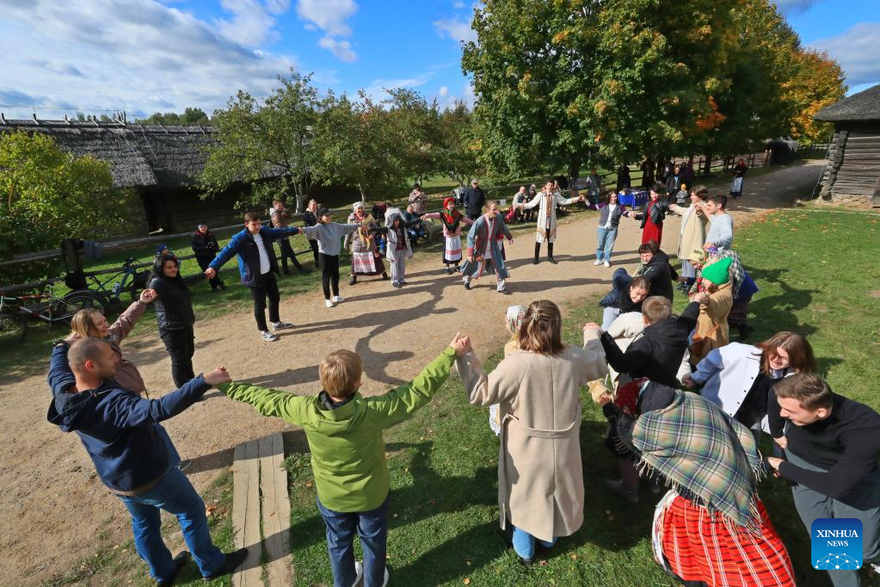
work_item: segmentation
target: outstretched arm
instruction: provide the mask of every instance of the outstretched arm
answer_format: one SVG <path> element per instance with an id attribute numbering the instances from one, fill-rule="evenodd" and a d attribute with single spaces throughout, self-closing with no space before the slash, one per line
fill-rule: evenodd
<path id="1" fill-rule="evenodd" d="M 290 423 L 300 425 L 303 421 L 303 416 L 307 404 L 311 398 L 303 396 L 297 396 L 284 391 L 250 385 L 245 383 L 227 382 L 217 387 L 231 399 L 252 405 L 261 415 L 279 417 Z"/>

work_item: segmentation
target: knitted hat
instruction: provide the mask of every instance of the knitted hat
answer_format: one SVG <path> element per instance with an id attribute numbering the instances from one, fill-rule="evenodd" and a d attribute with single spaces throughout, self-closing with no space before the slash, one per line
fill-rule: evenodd
<path id="1" fill-rule="evenodd" d="M 722 285 L 728 283 L 730 280 L 730 272 L 731 258 L 724 258 L 704 267 L 702 271 L 702 278 L 716 285 Z"/>
<path id="2" fill-rule="evenodd" d="M 322 207 L 318 209 L 317 213 L 317 217 L 319 218 L 325 216 L 330 216 L 332 211 L 328 208 L 326 207 Z"/>

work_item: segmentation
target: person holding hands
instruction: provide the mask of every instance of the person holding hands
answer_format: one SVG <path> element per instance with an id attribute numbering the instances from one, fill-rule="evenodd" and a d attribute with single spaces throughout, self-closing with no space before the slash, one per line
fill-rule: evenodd
<path id="1" fill-rule="evenodd" d="M 390 480 L 385 454 L 383 430 L 405 419 L 418 409 L 425 406 L 448 378 L 454 361 L 471 350 L 470 338 L 456 334 L 451 343 L 416 378 L 385 394 L 365 398 L 358 391 L 362 384 L 363 362 L 357 354 L 343 348 L 325 356 L 318 368 L 322 389 L 316 396 L 301 395 L 234 382 L 223 383 L 219 387 L 229 398 L 253 405 L 262 415 L 279 417 L 289 423 L 301 426 L 306 434 L 312 454 L 311 460 L 317 491 L 317 507 L 325 523 L 329 556 L 336 587 L 364 584 L 368 587 L 379 587 L 388 583 L 389 576 L 386 566 Z M 359 535 L 364 557 L 363 563 L 355 562 L 353 546 L 355 531 Z"/>

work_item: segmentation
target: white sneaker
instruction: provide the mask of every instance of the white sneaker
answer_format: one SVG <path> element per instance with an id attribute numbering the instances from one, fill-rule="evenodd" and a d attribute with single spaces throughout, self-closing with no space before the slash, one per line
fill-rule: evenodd
<path id="1" fill-rule="evenodd" d="M 336 295 L 338 296 L 332 296 L 332 302 L 335 303 L 340 303 L 344 301 L 344 298 L 341 296 Z"/>
<path id="2" fill-rule="evenodd" d="M 277 336 L 272 333 L 268 331 L 262 331 L 262 337 L 264 341 L 271 342 L 278 341 L 279 339 Z"/>
<path id="3" fill-rule="evenodd" d="M 334 306 L 334 302 L 329 299 L 325 299 L 325 304 L 327 308 L 333 308 Z"/>
<path id="4" fill-rule="evenodd" d="M 389 580 L 389 573 L 387 567 L 384 570 L 384 577 L 382 587 L 387 587 Z"/>
<path id="5" fill-rule="evenodd" d="M 594 263 L 595 266 L 598 266 L 603 264 L 603 261 L 599 259 L 597 259 Z"/>
<path id="6" fill-rule="evenodd" d="M 355 563 L 356 577 L 352 587 L 357 587 L 362 584 L 364 571 L 363 570 L 363 565 L 361 561 L 356 561 Z"/>
<path id="7" fill-rule="evenodd" d="M 611 263 L 607 260 L 605 260 L 604 263 L 604 267 L 609 268 L 611 267 Z"/>
<path id="8" fill-rule="evenodd" d="M 284 322 L 275 322 L 273 323 L 272 324 L 273 330 L 277 331 L 279 330 L 283 330 L 293 328 L 293 324 Z"/>

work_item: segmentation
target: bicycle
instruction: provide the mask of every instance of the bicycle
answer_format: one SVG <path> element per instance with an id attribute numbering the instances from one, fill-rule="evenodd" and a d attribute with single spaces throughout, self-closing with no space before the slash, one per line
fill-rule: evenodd
<path id="1" fill-rule="evenodd" d="M 121 294 L 128 291 L 131 301 L 137 301 L 140 290 L 146 287 L 150 270 L 139 271 L 134 266 L 138 261 L 133 257 L 129 257 L 124 263 L 121 270 L 107 270 L 107 278 L 103 280 L 96 274 L 85 274 L 89 284 L 87 290 L 76 290 L 80 291 L 90 291 L 95 292 L 104 297 L 109 304 L 121 303 Z"/>
<path id="2" fill-rule="evenodd" d="M 107 304 L 103 296 L 90 290 L 82 290 L 71 292 L 60 298 L 54 295 L 50 286 L 44 293 L 15 296 L 0 296 L 0 344 L 4 345 L 22 342 L 28 334 L 31 320 L 38 320 L 46 323 L 50 329 L 55 323 L 62 322 L 69 325 L 72 317 L 80 310 L 86 308 L 94 308 L 106 314 Z"/>

